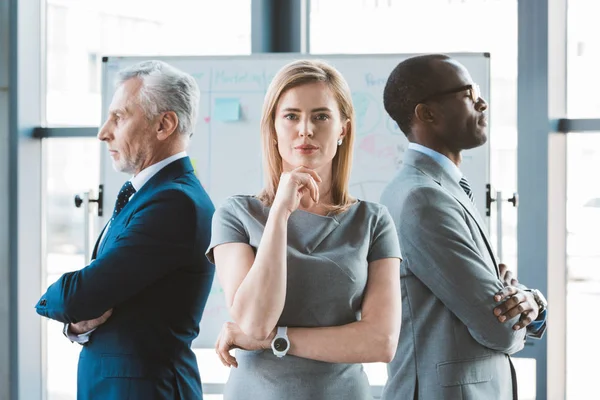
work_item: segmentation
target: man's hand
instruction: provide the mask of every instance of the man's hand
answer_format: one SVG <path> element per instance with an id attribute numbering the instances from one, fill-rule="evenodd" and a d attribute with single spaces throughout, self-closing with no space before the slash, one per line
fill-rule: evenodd
<path id="1" fill-rule="evenodd" d="M 113 310 L 114 309 L 110 309 L 101 316 L 95 319 L 86 321 L 81 321 L 75 324 L 71 323 L 69 326 L 69 331 L 76 334 L 82 334 L 90 331 L 105 323 L 112 314 Z"/>
<path id="2" fill-rule="evenodd" d="M 508 268 L 505 264 L 501 263 L 499 266 L 500 278 L 506 287 L 509 286 L 515 286 L 519 283 L 516 277 Z"/>
<path id="3" fill-rule="evenodd" d="M 495 302 L 505 301 L 494 309 L 494 314 L 502 324 L 520 314 L 521 317 L 518 323 L 513 326 L 514 331 L 527 327 L 533 321 L 537 319 L 539 312 L 539 307 L 532 294 L 514 286 L 507 286 L 494 296 Z"/>
<path id="4" fill-rule="evenodd" d="M 231 355 L 229 351 L 236 348 L 240 348 L 246 350 L 262 350 L 270 348 L 270 344 L 275 334 L 274 330 L 265 341 L 260 341 L 252 338 L 244 334 L 237 324 L 230 322 L 226 322 L 223 326 L 215 345 L 215 350 L 221 361 L 225 367 L 238 366 L 236 358 Z"/>

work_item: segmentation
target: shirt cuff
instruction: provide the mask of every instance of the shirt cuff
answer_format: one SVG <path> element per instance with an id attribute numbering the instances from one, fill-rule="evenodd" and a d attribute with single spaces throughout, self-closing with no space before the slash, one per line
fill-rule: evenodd
<path id="1" fill-rule="evenodd" d="M 539 315 L 537 319 L 529 324 L 528 329 L 531 333 L 537 333 L 546 323 L 546 309 L 539 314 Z"/>
<path id="2" fill-rule="evenodd" d="M 78 343 L 79 344 L 83 344 L 87 343 L 90 339 L 91 333 L 97 328 L 94 328 L 87 332 L 85 332 L 81 334 L 76 334 L 70 331 L 69 328 L 69 324 L 65 322 L 63 330 L 63 334 L 72 342 Z"/>

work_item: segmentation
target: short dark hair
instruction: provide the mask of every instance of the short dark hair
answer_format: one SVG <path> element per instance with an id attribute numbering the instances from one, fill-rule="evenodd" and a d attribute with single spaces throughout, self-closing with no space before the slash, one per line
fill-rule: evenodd
<path id="1" fill-rule="evenodd" d="M 384 107 L 389 116 L 396 122 L 401 130 L 408 136 L 411 132 L 414 110 L 420 100 L 427 96 L 432 90 L 432 86 L 436 84 L 435 80 L 436 74 L 434 68 L 434 61 L 444 61 L 451 58 L 443 54 L 427 54 L 409 58 L 399 63 L 393 70 L 388 78 L 383 94 Z"/>

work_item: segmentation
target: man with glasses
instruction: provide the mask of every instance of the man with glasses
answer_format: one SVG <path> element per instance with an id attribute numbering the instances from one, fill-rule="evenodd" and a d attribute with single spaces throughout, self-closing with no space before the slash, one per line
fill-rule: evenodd
<path id="1" fill-rule="evenodd" d="M 402 328 L 396 358 L 389 364 L 387 381 L 382 400 L 430 399 L 443 400 L 468 399 L 486 399 L 505 400 L 517 398 L 516 377 L 509 355 L 522 350 L 527 335 L 538 338 L 545 332 L 546 301 L 540 291 L 527 289 L 516 280 L 503 264 L 497 262 L 467 179 L 459 168 L 462 151 L 483 145 L 487 139 L 487 105 L 466 68 L 456 61 L 444 55 L 431 54 L 414 57 L 401 62 L 391 73 L 384 91 L 384 105 L 391 118 L 395 120 L 410 142 L 403 161 L 404 166 L 383 193 L 381 202 L 386 205 L 395 221 L 404 258 L 401 264 L 402 314 Z"/>

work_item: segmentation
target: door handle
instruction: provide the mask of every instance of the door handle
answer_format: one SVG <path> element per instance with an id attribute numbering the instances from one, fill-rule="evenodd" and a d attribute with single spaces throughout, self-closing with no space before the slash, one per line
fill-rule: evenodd
<path id="1" fill-rule="evenodd" d="M 90 244 L 92 222 L 90 212 L 90 203 L 97 203 L 97 214 L 100 218 L 103 214 L 103 185 L 99 185 L 98 195 L 96 199 L 90 198 L 90 192 L 84 192 L 83 197 L 78 194 L 74 197 L 74 202 L 76 207 L 79 208 L 83 205 L 84 213 L 84 234 L 83 238 L 84 242 L 84 255 L 86 262 L 91 259 L 91 242 Z"/>
<path id="2" fill-rule="evenodd" d="M 502 205 L 503 201 L 507 201 L 513 205 L 513 207 L 518 207 L 518 193 L 513 193 L 513 196 L 507 199 L 503 199 L 501 191 L 495 191 L 495 197 L 492 197 L 492 192 L 493 190 L 490 184 L 486 184 L 486 216 L 490 217 L 491 213 L 491 204 L 496 201 L 497 223 L 497 230 L 496 234 L 497 238 L 497 244 L 496 253 L 499 259 L 502 260 L 503 254 L 503 223 L 502 219 L 503 215 L 502 210 Z"/>
<path id="3" fill-rule="evenodd" d="M 88 194 L 88 199 L 87 201 L 91 203 L 97 203 L 98 207 L 97 208 L 97 216 L 102 218 L 103 214 L 103 184 L 99 185 L 98 193 L 98 197 L 95 199 L 89 198 L 89 192 L 87 192 Z M 84 201 L 84 200 L 78 193 L 74 198 L 75 207 L 80 208 Z"/>

